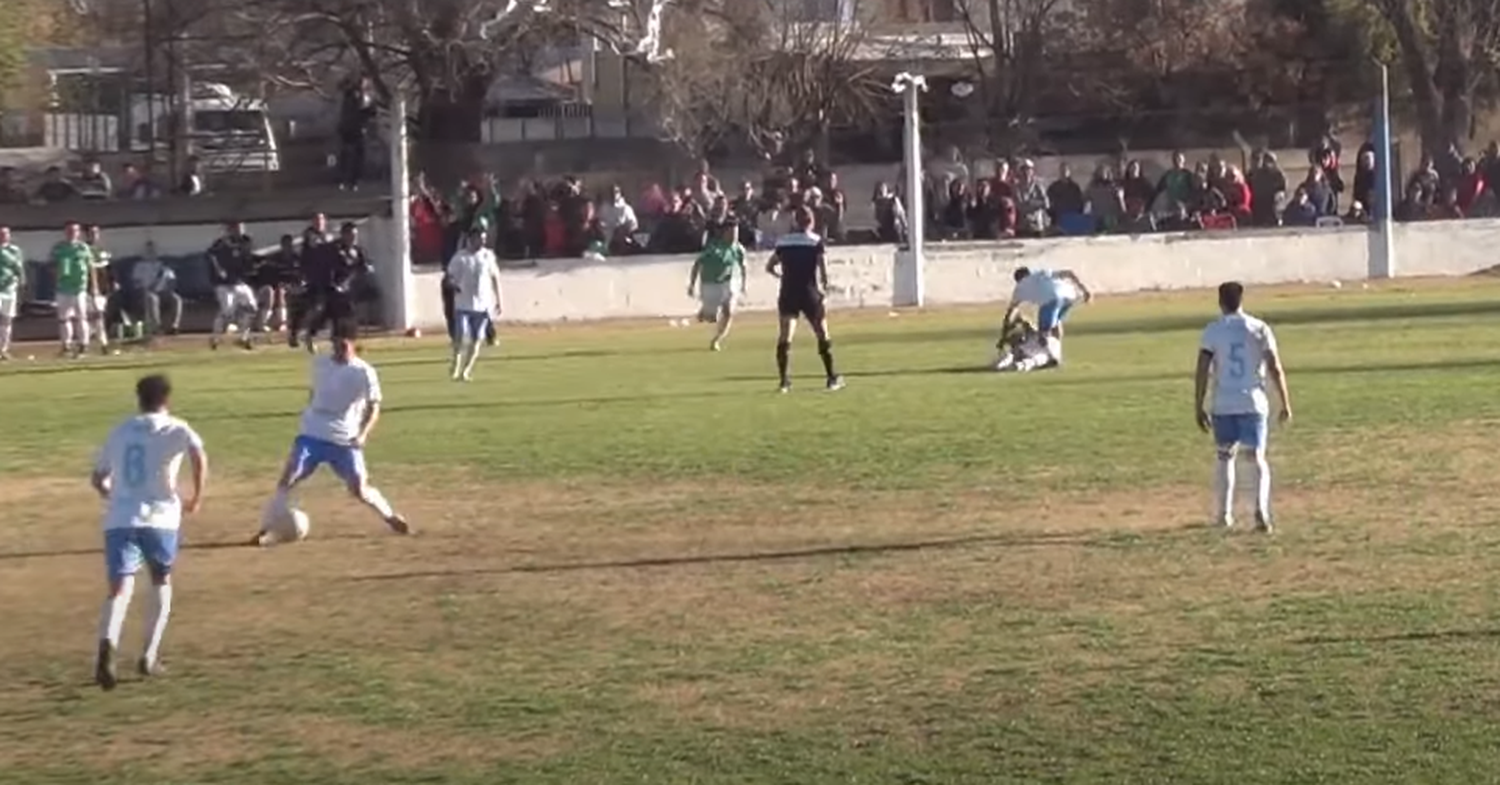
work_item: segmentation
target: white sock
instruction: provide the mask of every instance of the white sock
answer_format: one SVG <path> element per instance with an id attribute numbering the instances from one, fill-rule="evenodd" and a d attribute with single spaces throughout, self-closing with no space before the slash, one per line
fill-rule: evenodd
<path id="1" fill-rule="evenodd" d="M 71 348 L 74 344 L 74 323 L 70 320 L 61 320 L 59 323 L 59 332 L 60 340 L 64 349 Z"/>
<path id="2" fill-rule="evenodd" d="M 277 326 L 281 329 L 286 329 L 288 322 L 287 308 L 283 307 L 279 307 L 276 311 L 276 320 Z"/>
<path id="3" fill-rule="evenodd" d="M 106 348 L 109 345 L 108 332 L 101 319 L 100 321 L 91 322 L 90 327 L 94 335 L 98 337 L 99 345 Z"/>
<path id="4" fill-rule="evenodd" d="M 91 336 L 90 322 L 86 319 L 80 319 L 78 325 L 78 346 L 85 348 L 90 344 Z"/>
<path id="5" fill-rule="evenodd" d="M 147 623 L 147 642 L 143 656 L 149 664 L 158 662 L 160 648 L 171 610 L 173 591 L 170 583 L 152 586 L 151 608 Z"/>
<path id="6" fill-rule="evenodd" d="M 0 353 L 8 351 L 11 345 L 13 333 L 13 322 L 9 320 L 0 321 Z"/>
<path id="7" fill-rule="evenodd" d="M 394 514 L 394 510 L 388 501 L 378 489 L 371 485 L 365 484 L 358 498 L 364 503 L 380 514 L 383 519 L 390 519 Z"/>
<path id="8" fill-rule="evenodd" d="M 124 623 L 133 592 L 134 578 L 128 575 L 122 579 L 119 594 L 106 598 L 102 609 L 98 636 L 105 640 L 118 649 Z"/>
<path id="9" fill-rule="evenodd" d="M 471 375 L 482 349 L 482 342 L 475 340 L 468 345 L 464 364 L 463 373 L 466 376 Z"/>
<path id="10" fill-rule="evenodd" d="M 1235 483 L 1236 481 L 1236 456 L 1232 454 L 1226 456 L 1221 454 L 1218 459 L 1216 476 L 1217 512 L 1223 522 L 1233 520 Z"/>
<path id="11" fill-rule="evenodd" d="M 1268 521 L 1271 516 L 1271 471 L 1266 454 L 1263 450 L 1255 452 L 1254 465 L 1257 497 L 1257 512 L 1261 513 Z"/>
<path id="12" fill-rule="evenodd" d="M 452 348 L 451 375 L 455 378 L 459 376 L 464 366 L 465 345 L 461 342 L 455 341 Z"/>
<path id="13" fill-rule="evenodd" d="M 1048 336 L 1045 341 L 1046 355 L 1052 361 L 1061 363 L 1062 359 L 1062 344 L 1059 338 Z"/>

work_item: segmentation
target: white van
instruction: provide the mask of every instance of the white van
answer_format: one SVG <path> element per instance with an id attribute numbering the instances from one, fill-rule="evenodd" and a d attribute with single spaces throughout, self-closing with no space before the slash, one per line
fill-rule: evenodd
<path id="1" fill-rule="evenodd" d="M 264 101 L 234 94 L 226 85 L 203 82 L 195 84 L 187 107 L 189 132 L 188 153 L 198 158 L 207 173 L 239 172 L 275 172 L 281 169 L 277 142 Z M 172 138 L 174 128 L 180 127 L 178 114 L 165 96 L 134 95 L 131 104 L 133 134 L 132 149 L 145 152 L 151 149 L 151 130 L 154 120 L 156 145 L 163 146 Z"/>

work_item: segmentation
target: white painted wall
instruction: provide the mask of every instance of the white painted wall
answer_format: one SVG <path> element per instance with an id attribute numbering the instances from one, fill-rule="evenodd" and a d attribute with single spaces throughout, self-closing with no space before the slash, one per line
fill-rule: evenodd
<path id="1" fill-rule="evenodd" d="M 1073 269 L 1100 293 L 1209 287 L 1230 279 L 1259 284 L 1363 279 L 1368 269 L 1371 233 L 1360 226 L 1339 229 L 1255 231 L 942 244 L 927 245 L 926 294 L 930 305 L 996 302 L 1010 297 L 1013 270 L 1018 266 Z M 534 267 L 505 270 L 503 282 L 507 320 L 529 322 L 623 318 L 689 316 L 697 306 L 685 293 L 691 257 L 644 257 L 615 258 L 601 264 L 575 260 L 542 260 Z M 1500 219 L 1403 224 L 1396 227 L 1397 273 L 1403 276 L 1463 275 L 1500 264 Z M 899 302 L 894 287 L 895 248 L 889 245 L 832 248 L 829 257 L 832 307 L 891 307 Z M 203 252 L 222 230 L 214 225 L 106 229 L 107 243 L 116 255 L 138 254 L 146 239 L 154 239 L 163 256 Z M 430 272 L 416 275 L 411 324 L 430 330 L 442 325 L 438 275 Z M 752 254 L 747 309 L 763 311 L 774 308 L 777 282 L 763 271 L 765 254 Z M 54 232 L 19 232 L 17 238 L 31 260 L 42 260 L 61 234 Z M 259 245 L 272 245 L 282 233 L 299 233 L 302 222 L 251 223 L 247 228 Z M 375 263 L 391 257 L 384 221 L 374 221 L 362 234 Z"/>

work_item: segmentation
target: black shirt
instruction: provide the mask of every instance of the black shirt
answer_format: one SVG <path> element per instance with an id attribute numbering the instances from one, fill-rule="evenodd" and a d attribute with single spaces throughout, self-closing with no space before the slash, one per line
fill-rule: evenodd
<path id="1" fill-rule="evenodd" d="M 252 240 L 248 235 L 220 237 L 208 250 L 208 257 L 210 262 L 212 283 L 217 286 L 233 286 L 248 282 L 247 278 L 253 273 L 255 267 Z"/>
<path id="2" fill-rule="evenodd" d="M 824 239 L 817 234 L 794 232 L 779 239 L 774 253 L 781 267 L 781 293 L 804 296 L 810 293 L 816 295 L 820 293 L 820 271 L 824 266 L 825 250 Z"/>
<path id="3" fill-rule="evenodd" d="M 303 268 L 305 280 L 309 288 L 326 296 L 348 296 L 352 294 L 356 278 L 370 271 L 370 265 L 363 249 L 358 244 L 346 245 L 341 241 L 315 247 L 313 252 L 303 252 Z"/>

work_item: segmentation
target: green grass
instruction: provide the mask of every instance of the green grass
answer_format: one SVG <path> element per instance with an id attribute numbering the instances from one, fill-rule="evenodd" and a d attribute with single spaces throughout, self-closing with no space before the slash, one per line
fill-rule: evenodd
<path id="1" fill-rule="evenodd" d="M 1493 617 L 1500 495 L 1493 484 L 1493 426 L 1500 417 L 1497 285 L 1470 281 L 1256 292 L 1252 308 L 1278 328 L 1299 419 L 1273 437 L 1281 529 L 1274 538 L 1207 530 L 1212 450 L 1192 424 L 1190 374 L 1212 297 L 1192 293 L 1107 299 L 1077 314 L 1064 372 L 1009 377 L 973 371 L 990 356 L 992 311 L 835 314 L 835 346 L 850 389 L 823 395 L 810 340 L 796 346 L 797 390 L 776 396 L 768 322 L 748 319 L 721 354 L 708 354 L 703 332 L 640 324 L 518 330 L 465 387 L 444 380 L 444 349 L 431 342 L 373 342 L 389 403 L 369 456 L 377 482 L 425 531 L 412 541 L 390 538 L 325 477 L 303 494 L 315 528 L 308 543 L 263 551 L 194 547 L 184 552 L 165 679 L 101 694 L 87 680 L 100 587 L 96 504 L 83 485 L 93 448 L 131 404 L 131 382 L 150 367 L 172 372 L 177 410 L 205 435 L 215 467 L 210 504 L 187 529 L 192 546 L 232 542 L 247 534 L 293 434 L 305 390 L 306 358 L 276 349 L 248 355 L 191 351 L 0 368 L 0 510 L 0 781 L 10 784 L 549 783 L 1450 783 L 1490 781 L 1499 746 L 1491 722 L 1500 688 L 1500 628 Z M 125 652 L 138 646 L 139 600 Z"/>

